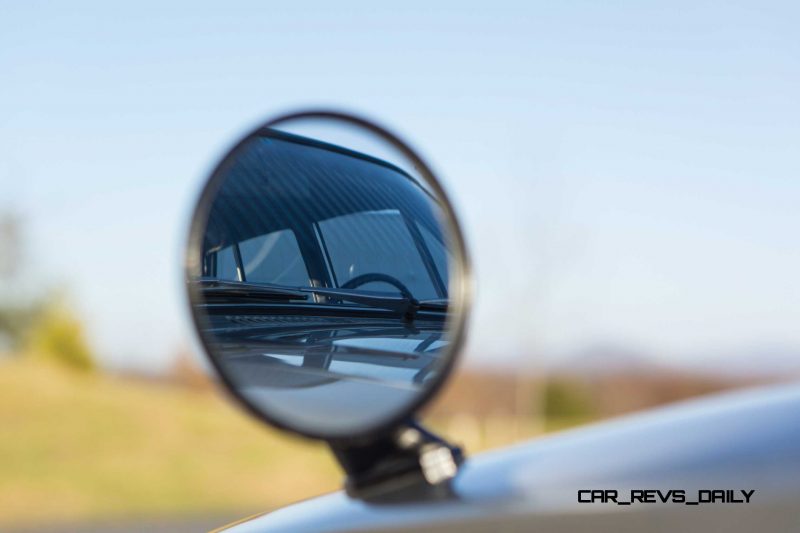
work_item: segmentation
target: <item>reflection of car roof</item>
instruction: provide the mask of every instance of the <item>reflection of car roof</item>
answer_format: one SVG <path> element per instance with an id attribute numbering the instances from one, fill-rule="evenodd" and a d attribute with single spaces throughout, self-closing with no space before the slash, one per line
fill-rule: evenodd
<path id="1" fill-rule="evenodd" d="M 425 189 L 399 168 L 384 161 L 343 148 L 298 136 L 272 130 L 263 130 L 261 136 L 253 138 L 238 149 L 234 155 L 218 172 L 223 179 L 209 216 L 208 236 L 212 242 L 242 241 L 254 236 L 286 228 L 292 228 L 350 213 L 368 211 L 397 210 L 418 221 L 436 235 L 440 232 L 434 211 L 436 204 Z"/>
<path id="2" fill-rule="evenodd" d="M 425 190 L 423 186 L 413 177 L 401 168 L 385 160 L 357 151 L 337 145 L 322 141 L 272 128 L 263 128 L 257 132 L 260 137 L 284 140 L 292 143 L 305 145 L 337 153 L 383 166 L 404 176 L 421 188 Z"/>

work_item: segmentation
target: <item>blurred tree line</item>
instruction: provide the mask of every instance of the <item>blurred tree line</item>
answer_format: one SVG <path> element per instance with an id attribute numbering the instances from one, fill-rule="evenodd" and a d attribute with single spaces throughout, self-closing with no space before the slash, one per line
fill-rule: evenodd
<path id="1" fill-rule="evenodd" d="M 556 418 L 581 420 L 593 418 L 597 415 L 593 397 L 587 386 L 578 380 L 565 377 L 553 376 L 544 383 L 543 402 L 544 415 L 550 419 Z"/>
<path id="2" fill-rule="evenodd" d="M 13 356 L 39 358 L 55 361 L 70 368 L 88 372 L 95 368 L 95 361 L 87 340 L 84 326 L 71 305 L 65 290 L 48 286 L 27 288 L 22 277 L 31 272 L 26 259 L 21 217 L 11 212 L 1 212 L 0 217 L 0 351 Z"/>

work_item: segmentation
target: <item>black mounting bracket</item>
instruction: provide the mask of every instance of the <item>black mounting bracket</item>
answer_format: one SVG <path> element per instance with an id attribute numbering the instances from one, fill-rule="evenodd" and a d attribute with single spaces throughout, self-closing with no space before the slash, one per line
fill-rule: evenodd
<path id="1" fill-rule="evenodd" d="M 409 421 L 384 436 L 361 442 L 347 442 L 333 441 L 329 443 L 336 458 L 346 472 L 345 489 L 349 496 L 365 500 L 379 500 L 383 501 L 424 497 L 428 499 L 452 498 L 450 485 L 464 459 L 462 450 L 425 429 L 416 422 Z"/>

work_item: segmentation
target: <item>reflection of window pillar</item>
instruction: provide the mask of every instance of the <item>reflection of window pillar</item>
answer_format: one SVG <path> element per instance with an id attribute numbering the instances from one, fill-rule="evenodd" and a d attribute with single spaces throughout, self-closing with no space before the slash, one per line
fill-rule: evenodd
<path id="1" fill-rule="evenodd" d="M 239 282 L 245 282 L 246 280 L 244 268 L 241 254 L 239 244 L 235 243 L 232 247 L 236 266 L 237 277 Z"/>

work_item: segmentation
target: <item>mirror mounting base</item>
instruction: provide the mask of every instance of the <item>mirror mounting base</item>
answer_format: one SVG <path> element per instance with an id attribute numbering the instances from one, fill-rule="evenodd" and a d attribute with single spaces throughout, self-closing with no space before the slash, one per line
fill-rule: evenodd
<path id="1" fill-rule="evenodd" d="M 463 453 L 460 447 L 450 444 L 412 420 L 384 436 L 364 442 L 334 441 L 328 442 L 334 455 L 346 473 L 345 490 L 350 497 L 371 501 L 386 501 L 424 498 L 428 500 L 454 497 L 450 485 L 464 459 Z"/>

